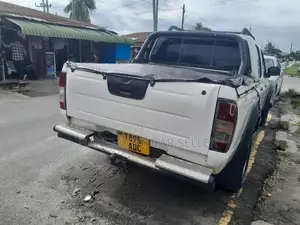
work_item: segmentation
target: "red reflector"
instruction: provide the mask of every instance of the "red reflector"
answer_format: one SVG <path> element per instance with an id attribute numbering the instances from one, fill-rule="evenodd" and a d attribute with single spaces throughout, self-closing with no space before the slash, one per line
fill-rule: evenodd
<path id="1" fill-rule="evenodd" d="M 234 103 L 222 101 L 220 101 L 218 105 L 218 112 L 217 119 L 218 119 L 234 123 L 236 118 L 236 104 Z"/>
<path id="2" fill-rule="evenodd" d="M 66 82 L 66 73 L 62 72 L 60 73 L 59 84 L 59 91 L 60 107 L 61 109 L 66 110 L 66 98 L 65 94 Z"/>
<path id="3" fill-rule="evenodd" d="M 217 103 L 214 122 L 211 136 L 210 149 L 211 150 L 222 152 L 227 152 L 229 149 L 234 134 L 237 118 L 237 107 L 236 102 L 229 100 L 223 99 L 219 99 Z"/>
<path id="4" fill-rule="evenodd" d="M 64 102 L 60 102 L 60 108 L 65 110 L 65 106 Z"/>
<path id="5" fill-rule="evenodd" d="M 66 83 L 66 73 L 61 72 L 60 74 L 59 85 L 60 87 L 64 87 Z"/>

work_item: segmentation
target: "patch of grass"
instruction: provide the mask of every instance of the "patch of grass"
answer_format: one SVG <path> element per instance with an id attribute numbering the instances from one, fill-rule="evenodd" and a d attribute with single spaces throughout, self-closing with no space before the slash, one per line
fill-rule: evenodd
<path id="1" fill-rule="evenodd" d="M 296 89 L 288 89 L 288 91 L 284 93 L 284 96 L 290 98 L 295 98 L 299 95 L 298 94 L 295 90 Z"/>
<path id="2" fill-rule="evenodd" d="M 300 134 L 300 128 L 299 126 L 295 132 L 296 134 Z"/>
<path id="3" fill-rule="evenodd" d="M 294 90 L 296 89 L 289 89 L 288 91 L 284 93 L 284 97 L 288 99 L 289 99 L 291 104 L 294 109 L 299 109 L 300 107 L 300 95 Z"/>
<path id="4" fill-rule="evenodd" d="M 295 133 L 300 134 L 300 122 L 297 122 L 295 125 L 298 127 Z"/>
<path id="5" fill-rule="evenodd" d="M 300 98 L 292 98 L 294 99 L 290 99 L 292 100 L 290 101 L 293 108 L 296 109 L 300 108 Z"/>
<path id="6" fill-rule="evenodd" d="M 293 77 L 300 77 L 300 64 L 296 63 L 298 64 L 295 64 L 292 66 L 284 69 L 285 74 L 289 75 Z"/>

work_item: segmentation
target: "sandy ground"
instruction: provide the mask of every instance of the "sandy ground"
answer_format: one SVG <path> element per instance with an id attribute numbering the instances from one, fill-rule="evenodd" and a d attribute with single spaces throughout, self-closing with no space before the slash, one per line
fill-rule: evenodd
<path id="1" fill-rule="evenodd" d="M 258 202 L 254 215 L 254 220 L 262 220 L 270 223 L 276 225 L 282 224 L 287 225 L 300 225 L 300 154 L 299 150 L 300 142 L 300 134 L 289 132 L 288 137 L 291 140 L 295 140 L 297 145 L 296 152 L 294 153 L 278 151 L 278 163 L 277 168 L 273 175 L 266 180 L 263 193 Z M 300 114 L 300 111 L 293 109 L 287 100 L 283 100 L 278 103 L 278 105 L 281 115 L 286 114 L 290 114 L 295 116 Z"/>

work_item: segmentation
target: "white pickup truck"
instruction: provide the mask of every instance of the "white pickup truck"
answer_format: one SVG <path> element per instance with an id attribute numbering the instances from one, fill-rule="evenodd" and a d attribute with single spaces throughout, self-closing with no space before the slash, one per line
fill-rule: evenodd
<path id="1" fill-rule="evenodd" d="M 272 87 L 273 85 L 273 99 L 274 99 L 280 94 L 282 85 L 283 83 L 283 78 L 284 76 L 282 68 L 281 70 L 281 65 L 277 57 L 275 56 L 271 56 L 265 55 L 264 57 L 266 66 L 266 70 L 267 69 L 271 67 L 277 67 L 279 68 L 278 72 L 281 72 L 277 74 L 270 77 L 269 79 L 271 82 Z"/>
<path id="2" fill-rule="evenodd" d="M 110 155 L 112 161 L 119 159 L 136 163 L 155 170 L 175 174 L 210 185 L 237 192 L 245 179 L 252 141 L 252 136 L 257 128 L 265 123 L 270 105 L 272 91 L 269 87 L 269 76 L 278 72 L 275 67 L 266 72 L 263 55 L 250 32 L 246 29 L 238 33 L 228 32 L 162 31 L 151 34 L 134 60 L 127 64 L 100 64 L 66 63 L 60 75 L 60 107 L 66 118 L 66 123 L 53 127 L 60 137 Z"/>

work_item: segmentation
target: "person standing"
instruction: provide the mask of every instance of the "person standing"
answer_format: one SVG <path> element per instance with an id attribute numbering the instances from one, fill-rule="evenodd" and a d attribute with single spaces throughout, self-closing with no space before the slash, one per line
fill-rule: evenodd
<path id="1" fill-rule="evenodd" d="M 27 54 L 25 49 L 18 39 L 15 39 L 15 41 L 9 44 L 5 44 L 1 39 L 2 45 L 6 48 L 10 48 L 12 51 L 12 59 L 14 63 L 14 65 L 20 78 L 20 80 L 22 80 L 26 79 L 24 75 L 26 74 L 24 72 L 25 68 L 24 61 Z"/>
<path id="2" fill-rule="evenodd" d="M 97 52 L 93 52 L 93 63 L 98 63 L 99 61 L 99 59 L 96 53 Z"/>

